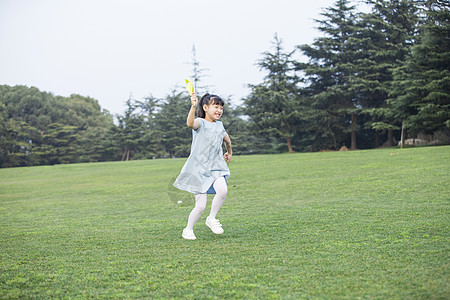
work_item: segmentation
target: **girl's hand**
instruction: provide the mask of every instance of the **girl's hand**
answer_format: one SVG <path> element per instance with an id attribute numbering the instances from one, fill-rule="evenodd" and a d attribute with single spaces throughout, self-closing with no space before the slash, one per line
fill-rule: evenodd
<path id="1" fill-rule="evenodd" d="M 193 108 L 194 106 L 194 109 L 197 105 L 198 101 L 197 97 L 195 93 L 194 92 L 191 96 L 191 104 Z"/>
<path id="2" fill-rule="evenodd" d="M 233 154 L 229 154 L 228 152 L 224 154 L 224 158 L 227 163 L 230 162 L 232 155 Z"/>

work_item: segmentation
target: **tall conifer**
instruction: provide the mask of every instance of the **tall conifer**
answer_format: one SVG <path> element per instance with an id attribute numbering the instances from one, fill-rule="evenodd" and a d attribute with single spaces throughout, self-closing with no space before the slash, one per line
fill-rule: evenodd
<path id="1" fill-rule="evenodd" d="M 250 85 L 251 93 L 244 101 L 246 107 L 245 112 L 253 123 L 259 132 L 265 134 L 269 137 L 278 137 L 284 139 L 289 152 L 293 152 L 292 142 L 291 139 L 298 130 L 299 106 L 299 100 L 297 90 L 297 86 L 298 78 L 295 73 L 294 68 L 293 51 L 288 53 L 284 52 L 281 39 L 275 34 L 273 44 L 274 53 L 268 51 L 263 53 L 263 58 L 259 60 L 258 64 L 259 68 L 267 73 L 262 84 L 254 85 Z"/>
<path id="2" fill-rule="evenodd" d="M 372 12 L 360 15 L 358 39 L 360 42 L 360 54 L 355 62 L 358 71 L 353 78 L 353 85 L 362 107 L 362 111 L 370 116 L 366 125 L 370 128 L 376 130 L 376 141 L 373 146 L 379 146 L 379 133 L 384 131 L 388 132 L 387 145 L 393 146 L 393 130 L 400 129 L 401 124 L 398 120 L 396 112 L 386 102 L 392 89 L 393 75 L 393 70 L 404 65 L 407 56 L 415 39 L 415 30 L 417 22 L 417 9 L 412 0 L 367 0 L 372 6 Z"/>
<path id="3" fill-rule="evenodd" d="M 356 134 L 358 127 L 356 118 L 359 109 L 353 92 L 350 86 L 350 77 L 355 74 L 354 61 L 358 51 L 358 46 L 354 44 L 355 30 L 355 7 L 347 0 L 337 0 L 335 5 L 326 9 L 322 15 L 324 20 L 315 20 L 319 23 L 318 30 L 325 35 L 316 39 L 312 45 L 302 45 L 297 47 L 310 59 L 307 64 L 298 64 L 299 68 L 303 69 L 309 83 L 308 90 L 311 108 L 316 112 L 318 133 L 316 138 L 331 139 L 333 148 L 338 148 L 344 139 L 338 135 L 341 131 L 351 132 L 351 149 L 357 149 Z"/>
<path id="4" fill-rule="evenodd" d="M 389 102 L 392 108 L 396 110 L 405 127 L 414 135 L 421 132 L 431 134 L 440 129 L 449 130 L 450 126 L 450 26 L 449 22 L 450 14 L 448 1 L 436 0 L 429 0 L 424 3 L 422 18 L 419 28 L 418 44 L 414 46 L 404 66 L 399 67 L 395 71 L 394 91 Z"/>

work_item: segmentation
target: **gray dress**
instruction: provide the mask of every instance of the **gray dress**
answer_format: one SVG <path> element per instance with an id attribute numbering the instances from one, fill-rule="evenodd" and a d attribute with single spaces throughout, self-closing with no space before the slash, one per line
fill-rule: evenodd
<path id="1" fill-rule="evenodd" d="M 209 194 L 216 194 L 212 185 L 216 179 L 222 176 L 227 180 L 230 175 L 230 171 L 223 157 L 223 152 L 222 148 L 223 140 L 226 134 L 225 129 L 221 121 L 209 122 L 201 118 L 196 118 L 199 122 L 199 126 L 196 130 L 192 130 L 193 138 L 191 148 L 191 152 L 179 175 L 173 185 L 177 188 L 191 193 L 198 194 L 208 193 Z"/>

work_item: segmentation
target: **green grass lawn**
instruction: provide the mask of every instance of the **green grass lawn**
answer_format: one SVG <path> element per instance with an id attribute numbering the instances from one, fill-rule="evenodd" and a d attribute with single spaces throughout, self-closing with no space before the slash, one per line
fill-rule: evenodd
<path id="1" fill-rule="evenodd" d="M 218 216 L 225 230 L 224 235 L 214 235 L 204 224 L 210 205 L 194 228 L 198 241 L 182 240 L 181 233 L 193 204 L 193 198 L 187 193 L 175 190 L 171 185 L 186 159 L 98 163 L 0 169 L 0 298 L 105 298 L 290 299 L 450 299 L 449 262 L 450 146 L 421 148 L 372 150 L 364 151 L 242 156 L 235 156 L 230 164 L 231 174 L 228 196 Z"/>

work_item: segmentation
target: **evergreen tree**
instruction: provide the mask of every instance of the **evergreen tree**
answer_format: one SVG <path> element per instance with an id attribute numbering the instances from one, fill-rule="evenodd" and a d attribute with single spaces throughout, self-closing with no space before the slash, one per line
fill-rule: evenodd
<path id="1" fill-rule="evenodd" d="M 77 127 L 58 123 L 53 123 L 48 126 L 47 130 L 42 137 L 43 141 L 40 146 L 33 147 L 33 155 L 39 155 L 40 164 L 52 164 L 72 163 L 78 161 L 77 141 L 79 137 Z"/>
<path id="2" fill-rule="evenodd" d="M 357 36 L 360 43 L 360 55 L 355 61 L 355 65 L 358 71 L 353 78 L 352 85 L 356 93 L 358 101 L 362 108 L 362 112 L 368 114 L 369 118 L 366 125 L 377 132 L 373 146 L 380 146 L 379 133 L 388 131 L 387 146 L 393 146 L 393 130 L 400 129 L 395 112 L 386 101 L 392 89 L 393 75 L 393 70 L 403 65 L 414 41 L 417 21 L 417 9 L 412 0 L 394 0 L 390 1 L 380 0 L 367 0 L 372 6 L 372 13 L 362 14 L 358 25 L 359 32 Z"/>
<path id="3" fill-rule="evenodd" d="M 186 125 L 186 119 L 191 105 L 187 91 L 179 92 L 175 90 L 165 98 L 160 111 L 156 117 L 156 121 L 160 132 L 161 132 L 161 142 L 168 156 L 172 158 L 175 157 L 185 157 L 189 155 L 192 137 L 191 130 Z"/>
<path id="4" fill-rule="evenodd" d="M 112 127 L 109 135 L 120 150 L 121 154 L 121 161 L 127 161 L 133 158 L 139 151 L 142 137 L 145 133 L 144 116 L 136 112 L 137 105 L 135 100 L 130 97 L 126 102 L 126 110 L 123 116 L 119 115 L 117 117 L 118 125 Z"/>
<path id="5" fill-rule="evenodd" d="M 298 110 L 300 102 L 297 91 L 297 84 L 299 80 L 294 69 L 294 62 L 293 57 L 294 51 L 285 54 L 281 41 L 276 34 L 273 43 L 274 52 L 263 52 L 263 58 L 258 61 L 259 69 L 267 72 L 263 83 L 256 85 L 250 85 L 251 93 L 244 101 L 245 107 L 245 113 L 250 117 L 250 121 L 254 124 L 256 132 L 262 136 L 275 137 L 284 139 L 288 152 L 293 152 L 292 142 L 291 139 L 299 129 L 299 112 Z"/>
<path id="6" fill-rule="evenodd" d="M 146 158 L 150 158 L 163 157 L 165 154 L 164 148 L 162 144 L 162 136 L 163 134 L 160 129 L 157 122 L 157 116 L 161 107 L 160 100 L 150 95 L 150 96 L 144 98 L 143 101 L 136 101 L 136 106 L 137 110 L 143 117 L 143 126 L 144 132 L 140 139 L 142 143 L 141 145 L 139 154 L 135 158 L 139 159 Z"/>
<path id="7" fill-rule="evenodd" d="M 194 85 L 196 89 L 196 93 L 199 98 L 205 93 L 209 90 L 209 86 L 203 85 L 203 79 L 206 75 L 204 74 L 207 69 L 201 67 L 200 63 L 197 58 L 197 51 L 195 45 L 193 45 L 192 50 L 192 59 L 191 63 L 192 67 L 192 82 Z"/>
<path id="8" fill-rule="evenodd" d="M 298 64 L 299 68 L 303 69 L 307 77 L 309 85 L 307 89 L 311 108 L 316 118 L 318 132 L 315 140 L 326 138 L 331 139 L 333 148 L 337 148 L 344 140 L 340 132 L 351 132 L 351 149 L 357 149 L 356 133 L 359 128 L 357 122 L 357 116 L 360 106 L 350 84 L 351 78 L 356 72 L 353 62 L 358 55 L 359 46 L 355 41 L 356 32 L 355 23 L 356 17 L 354 12 L 355 7 L 350 5 L 349 0 L 338 0 L 333 7 L 327 8 L 323 14 L 324 20 L 315 20 L 320 24 L 318 30 L 326 35 L 316 39 L 312 45 L 302 45 L 298 47 L 309 58 L 309 62 L 305 64 Z"/>
<path id="9" fill-rule="evenodd" d="M 233 149 L 233 154 L 235 155 L 246 154 L 263 153 L 263 144 L 265 144 L 261 142 L 261 137 L 253 133 L 250 129 L 248 125 L 249 122 L 245 119 L 244 108 L 242 107 L 235 107 L 231 106 L 230 101 L 224 99 L 225 103 L 224 108 L 223 115 L 221 119 L 228 134 L 231 140 Z"/>
<path id="10" fill-rule="evenodd" d="M 449 8 L 448 1 L 434 0 L 425 1 L 423 10 L 424 14 L 419 29 L 418 43 L 412 48 L 412 52 L 404 66 L 395 69 L 395 79 L 392 97 L 389 102 L 400 120 L 403 120 L 403 125 L 414 135 L 421 132 L 431 134 L 442 128 L 450 128 L 450 43 Z"/>

